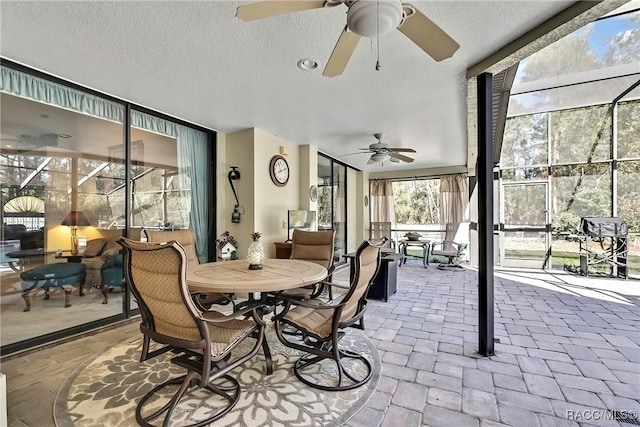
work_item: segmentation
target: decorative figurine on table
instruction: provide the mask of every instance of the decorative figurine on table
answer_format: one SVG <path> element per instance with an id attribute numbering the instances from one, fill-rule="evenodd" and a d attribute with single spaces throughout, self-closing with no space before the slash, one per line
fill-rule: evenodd
<path id="1" fill-rule="evenodd" d="M 219 239 L 216 240 L 219 258 L 223 260 L 236 259 L 233 255 L 237 253 L 238 243 L 228 230 L 220 235 Z"/>
<path id="2" fill-rule="evenodd" d="M 258 270 L 262 269 L 265 257 L 264 249 L 260 240 L 261 234 L 262 233 L 256 232 L 249 234 L 253 240 L 248 249 L 247 257 L 247 261 L 249 264 L 249 270 Z"/>

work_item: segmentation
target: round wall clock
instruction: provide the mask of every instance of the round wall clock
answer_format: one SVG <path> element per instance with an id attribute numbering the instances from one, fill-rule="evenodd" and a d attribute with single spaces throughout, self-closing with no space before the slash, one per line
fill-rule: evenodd
<path id="1" fill-rule="evenodd" d="M 310 201 L 315 202 L 317 201 L 318 194 L 317 193 L 317 186 L 315 185 L 311 185 L 309 191 L 309 193 Z"/>
<path id="2" fill-rule="evenodd" d="M 271 160 L 269 168 L 270 176 L 273 182 L 277 186 L 282 187 L 286 185 L 289 179 L 290 175 L 290 171 L 289 166 L 286 160 L 283 156 L 279 155 L 274 155 Z"/>

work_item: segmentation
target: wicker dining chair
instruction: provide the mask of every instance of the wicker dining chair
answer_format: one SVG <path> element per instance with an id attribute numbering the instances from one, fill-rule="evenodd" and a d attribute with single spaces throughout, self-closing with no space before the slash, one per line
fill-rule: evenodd
<path id="1" fill-rule="evenodd" d="M 264 336 L 264 324 L 257 311 L 260 305 L 255 304 L 227 315 L 216 311 L 202 311 L 193 300 L 187 286 L 186 277 L 187 256 L 183 247 L 175 241 L 161 244 L 145 243 L 122 238 L 118 241 L 123 246 L 125 278 L 127 285 L 138 303 L 141 313 L 140 329 L 144 338 L 141 362 L 169 350 L 177 354 L 170 362 L 187 370 L 186 375 L 170 379 L 154 387 L 141 398 L 136 408 L 136 420 L 142 426 L 152 426 L 154 421 L 161 417 L 163 426 L 169 425 L 174 410 L 186 393 L 192 389 L 204 389 L 216 395 L 222 402 L 219 409 L 190 426 L 204 426 L 228 413 L 238 401 L 240 396 L 240 384 L 229 372 L 252 358 L 265 343 Z M 154 410 L 149 409 L 167 387 L 179 385 L 176 392 L 161 408 Z M 239 349 L 239 344 L 252 337 L 255 343 L 247 349 Z M 150 340 L 164 346 L 156 351 L 149 352 Z"/>
<path id="2" fill-rule="evenodd" d="M 328 272 L 327 278 L 319 283 L 299 288 L 292 289 L 284 291 L 280 294 L 289 298 L 304 299 L 309 299 L 316 298 L 322 294 L 327 283 L 331 282 L 334 266 L 333 262 L 334 248 L 335 230 L 307 231 L 294 229 L 292 236 L 292 247 L 290 259 L 305 260 L 324 266 Z M 331 299 L 332 293 L 329 288 Z"/>
<path id="3" fill-rule="evenodd" d="M 187 263 L 190 265 L 196 265 L 200 263 L 196 255 L 195 240 L 195 236 L 193 230 L 189 229 L 173 230 L 169 231 L 151 230 L 146 229 L 143 231 L 146 236 L 148 242 L 159 243 L 171 241 L 177 241 L 184 249 L 187 256 Z M 235 308 L 233 296 L 221 293 L 210 292 L 208 293 L 202 293 L 198 294 L 198 303 L 204 307 L 209 308 L 214 304 L 223 305 L 231 303 Z"/>
<path id="4" fill-rule="evenodd" d="M 284 307 L 282 312 L 274 316 L 276 333 L 279 339 L 284 345 L 306 353 L 299 358 L 294 365 L 294 373 L 301 381 L 309 386 L 325 390 L 337 391 L 353 389 L 367 383 L 373 374 L 371 364 L 365 356 L 348 351 L 344 351 L 339 348 L 340 341 L 345 334 L 344 329 L 348 327 L 361 327 L 360 322 L 365 312 L 367 290 L 380 265 L 380 247 L 385 243 L 386 238 L 377 243 L 366 241 L 360 245 L 353 261 L 355 265 L 355 274 L 346 293 L 330 302 L 324 302 L 318 299 L 301 301 L 283 297 Z M 321 384 L 314 380 L 304 369 L 326 359 L 334 360 L 337 367 L 336 385 Z M 288 330 L 292 328 L 302 334 L 301 338 L 289 339 L 290 334 L 284 334 L 284 328 Z M 361 378 L 357 378 L 353 369 L 355 365 L 361 365 L 366 373 Z M 348 368 L 342 363 L 343 357 L 353 359 Z"/>

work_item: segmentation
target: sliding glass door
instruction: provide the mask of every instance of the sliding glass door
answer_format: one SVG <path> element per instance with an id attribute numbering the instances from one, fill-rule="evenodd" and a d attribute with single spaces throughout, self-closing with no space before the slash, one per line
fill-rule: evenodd
<path id="1" fill-rule="evenodd" d="M 201 262 L 211 260 L 208 235 L 215 235 L 214 151 L 215 133 L 77 86 L 3 60 L 0 70 L 0 130 L 0 213 L 3 225 L 0 237 L 1 353 L 7 354 L 137 315 L 137 307 L 124 286 L 120 249 L 117 239 L 123 236 L 140 241 L 143 228 L 168 230 L 192 228 L 197 236 L 196 249 Z"/>
<path id="2" fill-rule="evenodd" d="M 346 166 L 336 162 L 326 156 L 318 155 L 318 228 L 321 230 L 327 230 L 331 229 L 335 230 L 334 253 L 334 264 L 343 263 L 345 262 L 343 255 L 346 254 L 347 242 L 347 221 L 346 180 L 347 170 Z"/>

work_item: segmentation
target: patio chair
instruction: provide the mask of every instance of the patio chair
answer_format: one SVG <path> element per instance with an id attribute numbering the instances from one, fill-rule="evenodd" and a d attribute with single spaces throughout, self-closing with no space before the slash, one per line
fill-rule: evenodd
<path id="1" fill-rule="evenodd" d="M 456 238 L 462 234 L 463 224 L 469 225 L 467 223 L 446 223 L 445 237 L 444 241 L 432 243 L 431 251 L 431 255 L 441 256 L 447 258 L 447 263 L 440 263 L 438 269 L 442 270 L 449 269 L 458 269 L 463 268 L 459 261 L 465 250 L 468 245 L 467 243 L 455 242 Z M 441 249 L 435 249 L 439 247 Z"/>
<path id="2" fill-rule="evenodd" d="M 307 353 L 302 355 L 294 365 L 294 372 L 298 379 L 311 387 L 333 391 L 349 390 L 363 385 L 371 378 L 372 372 L 371 363 L 362 355 L 352 352 L 344 351 L 339 348 L 340 341 L 345 335 L 344 329 L 348 327 L 357 327 L 365 312 L 367 290 L 380 265 L 380 246 L 366 241 L 360 245 L 353 260 L 356 264 L 354 276 L 346 293 L 334 301 L 324 302 L 318 299 L 302 301 L 284 298 L 284 310 L 274 317 L 276 333 L 280 341 L 286 346 Z M 320 384 L 304 370 L 326 359 L 333 360 L 337 365 L 336 379 L 329 369 L 321 376 L 335 378 L 336 385 Z M 285 327 L 294 329 L 302 334 L 302 338 L 288 339 L 282 331 Z M 357 377 L 355 369 L 359 367 L 365 372 Z M 346 366 L 341 362 L 343 358 L 352 359 Z"/>
<path id="3" fill-rule="evenodd" d="M 309 231 L 294 229 L 292 236 L 292 246 L 290 259 L 306 260 L 324 266 L 328 272 L 327 278 L 323 281 L 313 285 L 284 291 L 278 295 L 298 299 L 311 299 L 316 298 L 322 294 L 325 288 L 325 285 L 331 282 L 334 269 L 333 261 L 335 230 Z M 329 298 L 332 299 L 332 291 L 329 287 Z"/>
<path id="4" fill-rule="evenodd" d="M 264 324 L 256 311 L 261 305 L 256 304 L 227 316 L 217 311 L 204 311 L 199 309 L 188 290 L 186 279 L 187 256 L 185 250 L 176 241 L 160 244 L 144 243 L 123 238 L 118 241 L 124 249 L 124 265 L 126 282 L 139 305 L 141 314 L 140 328 L 144 338 L 141 362 L 169 350 L 177 354 L 170 362 L 187 370 L 186 375 L 169 379 L 154 387 L 141 398 L 136 408 L 136 420 L 142 426 L 153 426 L 152 422 L 162 417 L 162 425 L 170 425 L 173 411 L 185 394 L 192 389 L 202 389 L 217 395 L 221 402 L 213 414 L 201 414 L 207 419 L 199 419 L 190 426 L 207 425 L 229 412 L 239 400 L 240 388 L 238 381 L 227 373 L 254 357 L 261 345 L 265 347 L 264 334 Z M 239 345 L 251 336 L 256 342 L 247 349 L 239 350 Z M 149 353 L 150 339 L 165 346 Z M 164 396 L 170 393 L 166 388 L 177 385 L 177 390 L 170 399 Z M 141 377 L 141 385 L 146 381 Z"/>
<path id="5" fill-rule="evenodd" d="M 395 241 L 391 237 L 392 232 L 391 227 L 391 222 L 370 222 L 370 239 L 382 239 L 383 237 L 387 239 L 384 247 L 391 248 L 395 249 Z"/>
<path id="6" fill-rule="evenodd" d="M 187 255 L 187 264 L 199 264 L 195 248 L 195 238 L 193 230 L 189 229 L 176 230 L 172 231 L 158 231 L 145 229 L 143 232 L 146 237 L 148 242 L 157 243 L 167 242 L 173 240 L 178 242 L 184 249 Z M 204 307 L 209 309 L 213 304 L 225 305 L 231 303 L 235 309 L 235 304 L 233 300 L 233 295 L 229 295 L 220 293 L 211 292 L 209 293 L 202 293 L 198 294 L 198 303 Z"/>

